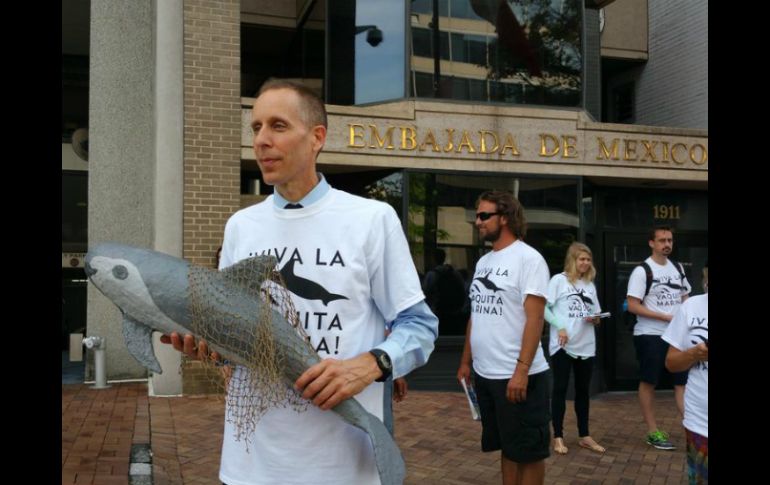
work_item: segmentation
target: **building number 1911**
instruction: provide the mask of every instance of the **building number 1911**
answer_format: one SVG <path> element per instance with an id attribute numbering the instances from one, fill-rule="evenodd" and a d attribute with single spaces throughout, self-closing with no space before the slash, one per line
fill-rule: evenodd
<path id="1" fill-rule="evenodd" d="M 680 219 L 680 207 L 672 205 L 667 206 L 665 205 L 653 205 L 654 213 L 654 219 Z"/>

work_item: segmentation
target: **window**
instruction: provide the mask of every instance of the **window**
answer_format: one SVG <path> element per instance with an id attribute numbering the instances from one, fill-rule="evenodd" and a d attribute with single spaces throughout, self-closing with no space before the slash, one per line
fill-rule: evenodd
<path id="1" fill-rule="evenodd" d="M 575 107 L 580 106 L 582 89 L 582 42 L 583 2 L 579 0 L 523 0 L 515 2 L 478 2 L 466 0 L 451 0 L 439 3 L 438 25 L 434 25 L 431 1 L 415 1 L 412 5 L 412 14 L 410 18 L 412 40 L 412 71 L 425 73 L 430 68 L 435 78 L 450 79 L 449 83 L 443 83 L 430 95 L 414 89 L 411 94 L 416 97 L 426 96 L 468 100 Z M 452 63 L 429 64 L 422 58 L 429 57 L 435 59 L 436 53 L 432 47 L 433 31 L 436 27 L 442 35 L 440 60 Z M 449 50 L 445 48 L 444 34 L 448 34 Z M 478 80 L 484 80 L 483 93 L 479 88 Z"/>
<path id="2" fill-rule="evenodd" d="M 619 123 L 634 123 L 635 119 L 635 105 L 634 98 L 635 84 L 632 82 L 617 87 L 612 90 L 611 107 L 611 117 L 610 122 Z"/>

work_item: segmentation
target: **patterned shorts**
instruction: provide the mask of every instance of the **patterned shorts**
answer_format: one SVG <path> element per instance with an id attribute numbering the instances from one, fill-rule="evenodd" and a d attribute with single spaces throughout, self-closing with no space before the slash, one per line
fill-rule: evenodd
<path id="1" fill-rule="evenodd" d="M 708 438 L 690 431 L 685 428 L 687 452 L 688 479 L 690 485 L 708 485 Z"/>

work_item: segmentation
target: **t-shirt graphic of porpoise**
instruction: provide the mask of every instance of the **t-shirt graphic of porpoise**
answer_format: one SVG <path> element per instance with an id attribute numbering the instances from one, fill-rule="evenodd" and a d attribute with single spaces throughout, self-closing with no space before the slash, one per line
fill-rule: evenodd
<path id="1" fill-rule="evenodd" d="M 286 263 L 280 271 L 280 273 L 289 291 L 302 298 L 309 300 L 321 300 L 326 307 L 329 302 L 342 299 L 349 299 L 345 296 L 332 293 L 327 290 L 321 285 L 309 279 L 304 278 L 295 274 L 294 271 L 295 258 Z"/>

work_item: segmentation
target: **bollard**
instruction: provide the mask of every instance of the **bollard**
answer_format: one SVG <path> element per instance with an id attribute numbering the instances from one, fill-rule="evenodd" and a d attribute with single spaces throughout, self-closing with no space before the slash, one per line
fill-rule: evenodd
<path id="1" fill-rule="evenodd" d="M 83 342 L 87 348 L 94 351 L 95 377 L 95 385 L 90 388 L 95 389 L 104 389 L 112 386 L 107 385 L 106 376 L 106 359 L 105 354 L 106 342 L 104 338 L 95 336 L 84 338 Z"/>

